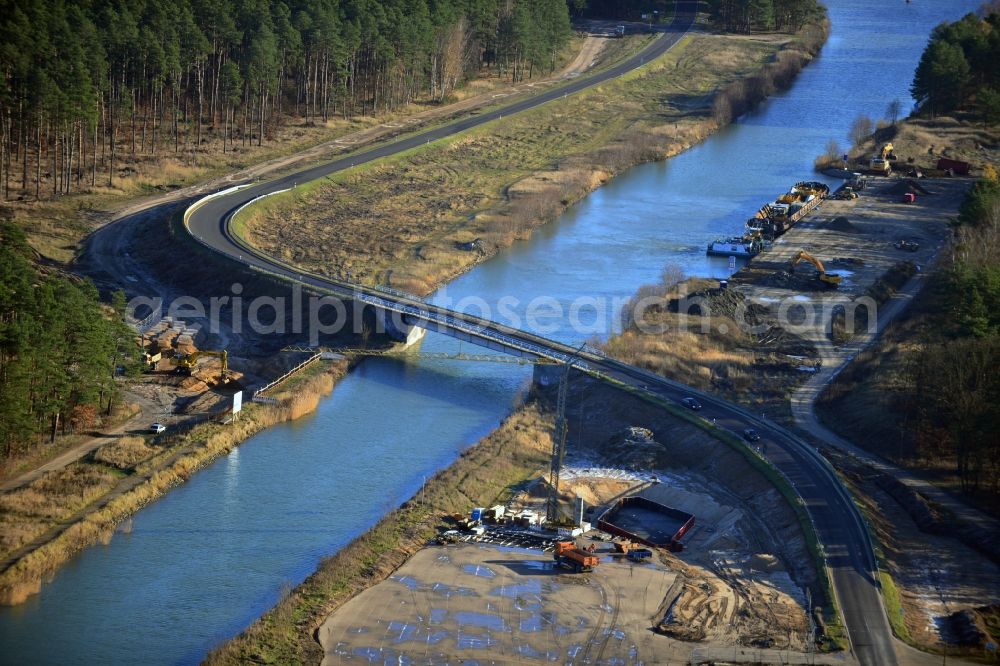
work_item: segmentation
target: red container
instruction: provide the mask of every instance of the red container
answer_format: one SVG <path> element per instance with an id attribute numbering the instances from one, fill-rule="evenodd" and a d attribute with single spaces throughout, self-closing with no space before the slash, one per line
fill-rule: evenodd
<path id="1" fill-rule="evenodd" d="M 944 171 L 950 171 L 957 175 L 968 175 L 970 170 L 970 163 L 944 158 L 940 158 L 937 163 L 937 169 Z"/>

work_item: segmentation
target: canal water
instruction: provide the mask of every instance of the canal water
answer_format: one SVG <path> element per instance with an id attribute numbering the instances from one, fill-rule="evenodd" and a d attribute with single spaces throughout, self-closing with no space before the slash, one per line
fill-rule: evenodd
<path id="1" fill-rule="evenodd" d="M 108 545 L 91 547 L 74 559 L 24 605 L 0 610 L 0 663 L 172 664 L 197 662 L 213 647 L 240 631 L 310 573 L 322 557 L 335 552 L 416 491 L 425 478 L 454 460 L 458 452 L 497 426 L 528 382 L 531 369 L 512 365 L 374 359 L 361 364 L 312 415 L 259 434 L 135 516 L 130 533 L 118 532 Z M 455 304 L 468 297 L 481 296 L 501 320 L 496 304 L 505 296 L 508 310 L 521 315 L 537 296 L 535 320 L 520 322 L 576 345 L 607 331 L 614 320 L 614 298 L 627 298 L 641 284 L 656 281 L 665 264 L 679 264 L 688 275 L 726 276 L 729 262 L 704 256 L 706 242 L 741 230 L 745 217 L 799 179 L 813 178 L 812 161 L 832 138 L 844 143 L 852 120 L 861 112 L 878 119 L 893 98 L 909 105 L 908 85 L 930 29 L 976 8 L 981 0 L 828 0 L 834 31 L 819 57 L 800 76 L 793 87 L 697 147 L 667 162 L 640 166 L 603 187 L 530 239 L 452 282 L 434 299 Z M 429 333 L 422 348 L 434 351 L 457 350 L 458 342 Z M 551 313 L 583 298 L 576 328 Z M 467 300 L 461 307 L 478 312 L 477 302 Z"/>

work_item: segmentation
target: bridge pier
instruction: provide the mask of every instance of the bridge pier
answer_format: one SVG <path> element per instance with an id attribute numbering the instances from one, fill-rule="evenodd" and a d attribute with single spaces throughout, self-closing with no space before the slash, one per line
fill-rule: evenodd
<path id="1" fill-rule="evenodd" d="M 382 309 L 376 309 L 376 315 L 379 325 L 392 338 L 402 343 L 407 348 L 419 343 L 426 334 L 426 329 L 420 326 L 406 323 L 398 314 Z"/>
<path id="2" fill-rule="evenodd" d="M 541 387 L 557 386 L 565 372 L 565 366 L 561 365 L 541 364 L 534 364 L 533 371 L 532 381 L 534 385 Z"/>

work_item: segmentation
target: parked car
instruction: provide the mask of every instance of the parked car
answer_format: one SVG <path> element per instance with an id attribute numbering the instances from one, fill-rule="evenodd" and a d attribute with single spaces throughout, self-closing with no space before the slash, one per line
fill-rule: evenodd
<path id="1" fill-rule="evenodd" d="M 754 428 L 748 428 L 743 431 L 743 437 L 747 440 L 751 442 L 756 442 L 760 440 L 760 435 Z"/>
<path id="2" fill-rule="evenodd" d="M 152 434 L 158 434 L 162 433 L 166 430 L 166 426 L 160 423 L 152 423 L 149 429 Z"/>
<path id="3" fill-rule="evenodd" d="M 702 404 L 692 397 L 686 397 L 681 400 L 681 402 L 683 405 L 693 410 L 698 410 L 702 409 Z"/>

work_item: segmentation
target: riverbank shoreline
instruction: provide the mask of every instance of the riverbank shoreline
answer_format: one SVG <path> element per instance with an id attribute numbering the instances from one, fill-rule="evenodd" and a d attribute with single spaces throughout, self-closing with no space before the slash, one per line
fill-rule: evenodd
<path id="1" fill-rule="evenodd" d="M 432 143 L 425 148 L 349 169 L 270 197 L 240 212 L 233 220 L 233 230 L 250 245 L 318 274 L 393 287 L 424 296 L 512 246 L 559 217 L 566 210 L 615 177 L 640 164 L 670 159 L 700 143 L 776 92 L 785 90 L 818 52 L 830 33 L 826 18 L 794 33 L 743 36 L 691 33 L 660 57 L 620 78 L 574 96 L 574 107 L 558 100 L 514 118 Z M 686 70 L 713 57 L 720 57 L 718 74 L 700 64 L 696 75 Z M 676 79 L 686 76 L 699 79 L 692 87 L 677 86 Z M 740 61 L 738 69 L 725 57 Z"/>
<path id="2" fill-rule="evenodd" d="M 293 393 L 286 393 L 273 405 L 247 404 L 237 419 L 226 425 L 194 418 L 188 429 L 178 436 L 178 440 L 159 454 L 147 465 L 139 465 L 115 488 L 21 548 L 22 553 L 0 574 L 0 605 L 12 606 L 20 604 L 39 592 L 44 581 L 82 550 L 98 543 L 107 543 L 121 523 L 150 503 L 159 499 L 173 488 L 188 480 L 193 474 L 230 452 L 249 438 L 271 426 L 295 420 L 315 411 L 323 397 L 332 393 L 336 384 L 349 370 L 347 363 L 330 364 L 323 362 L 288 380 L 296 385 Z"/>

